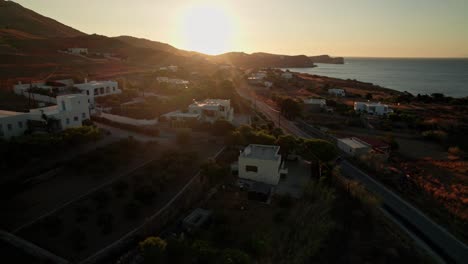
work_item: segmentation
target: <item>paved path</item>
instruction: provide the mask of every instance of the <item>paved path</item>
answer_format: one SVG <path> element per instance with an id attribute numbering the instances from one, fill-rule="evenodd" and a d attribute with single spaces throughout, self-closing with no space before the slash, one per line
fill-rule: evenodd
<path id="1" fill-rule="evenodd" d="M 468 247 L 443 228 L 433 221 L 419 210 L 408 203 L 386 187 L 376 181 L 370 176 L 346 161 L 342 161 L 342 172 L 345 177 L 356 179 L 366 186 L 368 190 L 381 197 L 385 205 L 389 207 L 397 214 L 408 222 L 428 239 L 432 245 L 437 247 L 435 250 L 449 263 L 468 263 Z M 311 136 L 300 129 L 292 122 L 288 120 L 278 118 L 278 111 L 270 107 L 263 102 L 256 100 L 254 95 L 247 84 L 244 81 L 237 89 L 238 93 L 243 97 L 254 102 L 258 109 L 270 118 L 276 125 L 281 127 L 286 133 L 290 133 L 294 135 L 307 138 L 311 138 Z M 281 125 L 279 124 L 281 119 Z"/>
<path id="2" fill-rule="evenodd" d="M 358 180 L 365 185 L 367 189 L 382 198 L 384 204 L 390 208 L 412 224 L 414 228 L 416 228 L 420 231 L 434 244 L 442 250 L 445 254 L 455 262 L 458 263 L 468 263 L 468 247 L 452 235 L 449 232 L 438 225 L 416 208 L 398 196 L 382 184 L 378 182 L 368 175 L 348 162 L 348 161 L 341 162 L 342 172 L 344 176 Z M 451 259 L 446 259 L 449 263 Z"/>

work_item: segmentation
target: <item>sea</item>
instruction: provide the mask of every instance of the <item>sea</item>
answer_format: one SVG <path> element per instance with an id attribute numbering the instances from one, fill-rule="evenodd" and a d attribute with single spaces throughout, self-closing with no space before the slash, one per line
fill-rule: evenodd
<path id="1" fill-rule="evenodd" d="M 368 82 L 387 88 L 400 91 L 407 91 L 414 95 L 423 94 L 442 93 L 447 96 L 456 97 L 464 97 L 468 96 L 468 58 L 452 59 L 438 59 L 388 58 L 345 58 L 345 64 L 328 64 L 316 63 L 317 67 L 311 68 L 286 68 L 292 71 L 325 76 L 343 79 L 355 79 L 359 81 Z"/>

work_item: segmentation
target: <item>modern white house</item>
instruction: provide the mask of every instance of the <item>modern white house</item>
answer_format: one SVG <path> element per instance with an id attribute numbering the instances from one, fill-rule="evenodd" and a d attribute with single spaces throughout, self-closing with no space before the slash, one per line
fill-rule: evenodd
<path id="1" fill-rule="evenodd" d="M 326 100 L 324 99 L 308 98 L 310 99 L 304 99 L 303 101 L 304 105 L 304 109 L 305 111 L 314 112 L 321 111 L 321 110 L 326 108 Z"/>
<path id="2" fill-rule="evenodd" d="M 88 54 L 88 49 L 86 48 L 68 48 L 67 51 L 72 54 L 78 55 L 83 54 Z"/>
<path id="3" fill-rule="evenodd" d="M 84 94 L 88 96 L 90 108 L 95 108 L 95 98 L 105 96 L 122 93 L 118 86 L 118 82 L 114 81 L 92 81 L 88 82 L 85 78 L 85 82 L 81 84 L 76 84 L 73 86 L 80 90 L 82 94 Z"/>
<path id="4" fill-rule="evenodd" d="M 272 145 L 264 145 L 250 144 L 240 154 L 238 160 L 238 172 L 239 178 L 273 185 L 277 185 L 279 182 L 281 174 L 287 174 L 287 169 L 285 169 L 279 151 L 280 147 Z"/>
<path id="5" fill-rule="evenodd" d="M 69 128 L 82 126 L 84 120 L 89 120 L 90 116 L 88 98 L 87 96 L 79 94 L 59 96 L 56 99 L 58 104 L 54 106 L 33 109 L 25 113 L 21 112 L 1 111 L 0 109 L 0 138 L 8 139 L 15 136 L 21 136 L 29 129 L 32 122 L 52 125 L 55 130 L 61 130 Z"/>
<path id="6" fill-rule="evenodd" d="M 287 71 L 285 73 L 284 71 L 281 75 L 282 78 L 286 79 L 290 79 L 294 76 L 293 75 L 291 72 Z"/>
<path id="7" fill-rule="evenodd" d="M 372 148 L 372 146 L 365 142 L 357 138 L 352 137 L 350 138 L 342 138 L 337 140 L 337 145 L 339 149 L 351 156 L 359 156 L 368 153 Z"/>
<path id="8" fill-rule="evenodd" d="M 19 83 L 13 87 L 14 92 L 19 95 L 22 95 L 27 97 L 32 96 L 34 100 L 50 103 L 57 103 L 55 99 L 41 94 L 37 94 L 29 91 L 32 88 L 36 88 L 52 92 L 54 89 L 58 95 L 74 94 L 78 94 L 80 93 L 88 96 L 88 102 L 91 109 L 95 109 L 95 97 L 108 96 L 106 95 L 118 94 L 122 92 L 118 87 L 118 83 L 114 81 L 93 81 L 89 82 L 85 78 L 85 82 L 80 84 L 74 84 L 74 80 L 68 79 L 63 80 L 44 82 L 39 82 L 27 84 Z"/>
<path id="9" fill-rule="evenodd" d="M 343 89 L 334 88 L 332 89 L 328 89 L 328 94 L 335 96 L 343 97 L 346 96 L 345 90 Z"/>
<path id="10" fill-rule="evenodd" d="M 234 118 L 234 109 L 231 107 L 230 100 L 218 99 L 207 99 L 201 102 L 194 101 L 191 105 L 188 106 L 188 112 L 192 114 L 199 114 L 202 121 L 213 123 L 217 120 L 222 119 L 232 122 Z"/>
<path id="11" fill-rule="evenodd" d="M 373 115 L 380 115 L 378 116 L 386 115 L 393 112 L 394 111 L 387 106 L 389 105 L 379 103 L 371 102 L 354 102 L 354 109 L 356 112 L 372 114 Z"/>
<path id="12" fill-rule="evenodd" d="M 273 82 L 267 81 L 266 81 L 263 83 L 266 88 L 271 88 L 273 86 Z"/>

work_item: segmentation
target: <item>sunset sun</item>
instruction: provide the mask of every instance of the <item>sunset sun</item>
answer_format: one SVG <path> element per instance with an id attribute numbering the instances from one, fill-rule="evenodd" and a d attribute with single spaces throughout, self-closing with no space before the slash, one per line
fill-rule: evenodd
<path id="1" fill-rule="evenodd" d="M 208 54 L 218 54 L 226 52 L 231 48 L 233 39 L 233 21 L 226 10 L 224 10 L 221 6 L 211 5 L 205 5 L 201 6 L 194 6 L 186 10 L 182 20 L 181 29 L 181 39 L 184 46 L 188 49 Z"/>

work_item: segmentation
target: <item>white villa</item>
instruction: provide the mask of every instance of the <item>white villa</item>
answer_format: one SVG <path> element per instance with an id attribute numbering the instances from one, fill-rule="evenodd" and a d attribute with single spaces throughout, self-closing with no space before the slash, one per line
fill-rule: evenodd
<path id="1" fill-rule="evenodd" d="M 88 82 L 85 78 L 85 82 L 81 84 L 75 84 L 74 87 L 78 88 L 82 93 L 88 96 L 90 107 L 93 108 L 95 107 L 95 98 L 105 96 L 123 93 L 118 87 L 118 83 L 115 81 L 92 81 Z"/>
<path id="2" fill-rule="evenodd" d="M 230 100 L 216 99 L 207 99 L 199 103 L 195 101 L 190 105 L 188 107 L 188 111 L 186 112 L 180 111 L 180 110 L 167 113 L 161 116 L 173 121 L 202 121 L 206 122 L 213 123 L 217 120 L 223 119 L 232 122 L 234 117 L 234 109 L 230 105 Z"/>
<path id="3" fill-rule="evenodd" d="M 88 49 L 86 48 L 68 48 L 67 51 L 72 54 L 78 55 L 83 54 L 88 54 Z"/>
<path id="4" fill-rule="evenodd" d="M 372 148 L 372 146 L 365 142 L 357 138 L 351 137 L 353 138 L 342 138 L 337 140 L 337 145 L 339 149 L 351 156 L 359 156 L 368 153 Z"/>
<path id="5" fill-rule="evenodd" d="M 357 112 L 361 112 L 376 115 L 383 116 L 381 115 L 386 115 L 393 112 L 393 110 L 388 107 L 388 105 L 372 102 L 354 102 L 354 110 Z"/>
<path id="6" fill-rule="evenodd" d="M 285 73 L 284 71 L 281 75 L 282 78 L 286 79 L 290 79 L 294 76 L 293 75 L 291 72 L 287 71 Z"/>
<path id="7" fill-rule="evenodd" d="M 118 87 L 118 83 L 114 81 L 93 81 L 89 82 L 85 78 L 85 82 L 81 84 L 74 84 L 73 80 L 70 79 L 66 80 L 61 80 L 50 82 L 40 82 L 29 84 L 24 84 L 20 82 L 13 87 L 15 94 L 22 95 L 27 97 L 31 94 L 27 91 L 31 88 L 37 88 L 51 91 L 56 88 L 59 94 L 79 94 L 79 92 L 88 96 L 88 102 L 91 109 L 95 109 L 95 97 L 105 96 L 114 94 L 118 94 L 122 92 Z M 55 99 L 48 96 L 37 94 L 32 93 L 35 100 L 43 102 L 52 103 L 57 103 Z M 75 88 L 79 90 L 78 92 L 71 89 Z"/>
<path id="8" fill-rule="evenodd" d="M 25 131 L 29 129 L 31 122 L 41 123 L 44 125 L 50 121 L 55 130 L 61 130 L 69 128 L 82 126 L 83 121 L 90 119 L 89 105 L 87 100 L 87 96 L 79 94 L 72 95 L 59 96 L 56 98 L 58 105 L 48 107 L 33 109 L 26 113 L 0 110 L 0 138 L 8 139 L 15 136 L 19 136 L 23 135 Z"/>
<path id="9" fill-rule="evenodd" d="M 193 101 L 195 102 L 188 106 L 188 112 L 194 114 L 199 114 L 202 121 L 213 123 L 217 120 L 222 119 L 232 122 L 234 117 L 234 109 L 231 107 L 230 100 L 218 99 L 207 99 L 201 102 Z"/>
<path id="10" fill-rule="evenodd" d="M 345 90 L 343 89 L 334 88 L 332 89 L 328 89 L 328 94 L 332 95 L 337 96 L 343 97 L 346 96 Z"/>
<path id="11" fill-rule="evenodd" d="M 238 166 L 239 178 L 273 185 L 277 185 L 280 179 L 281 174 L 287 174 L 287 169 L 285 169 L 279 151 L 280 147 L 272 145 L 261 145 L 251 144 L 245 148 L 243 152 L 240 153 L 238 160 Z"/>

